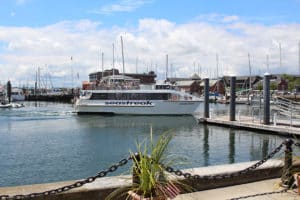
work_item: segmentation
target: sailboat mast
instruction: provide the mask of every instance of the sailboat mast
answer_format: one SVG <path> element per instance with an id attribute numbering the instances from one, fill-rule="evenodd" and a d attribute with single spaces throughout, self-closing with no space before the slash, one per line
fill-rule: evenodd
<path id="1" fill-rule="evenodd" d="M 298 58 L 298 68 L 299 72 L 298 72 L 300 76 L 300 41 L 298 44 L 298 55 L 299 53 Z"/>
<path id="2" fill-rule="evenodd" d="M 113 59 L 112 63 L 113 61 L 113 67 L 112 65 L 113 69 L 113 81 L 114 79 L 114 43 L 112 44 L 113 54 Z"/>
<path id="3" fill-rule="evenodd" d="M 217 53 L 216 55 L 216 66 L 217 72 L 216 70 L 217 75 L 216 73 L 217 78 L 216 76 L 217 80 L 217 85 L 216 86 L 217 88 L 216 89 L 219 94 L 219 87 L 220 89 L 219 84 L 219 80 L 218 79 L 219 73 L 218 75 L 219 71 L 219 68 L 218 70 L 219 66 L 219 57 Z"/>
<path id="4" fill-rule="evenodd" d="M 166 56 L 166 81 L 168 77 L 168 53 Z"/>
<path id="5" fill-rule="evenodd" d="M 282 56 L 281 43 L 279 43 L 279 47 L 280 59 L 280 64 L 279 62 L 280 66 L 279 66 L 281 70 L 282 64 Z"/>
<path id="6" fill-rule="evenodd" d="M 138 72 L 138 56 L 136 59 L 136 75 Z"/>
<path id="7" fill-rule="evenodd" d="M 104 53 L 102 51 L 102 63 L 101 61 L 102 69 L 102 74 L 101 72 L 102 76 L 101 78 L 103 78 L 104 74 Z"/>
<path id="8" fill-rule="evenodd" d="M 249 92 L 252 88 L 251 82 L 251 78 L 252 74 L 250 73 L 252 73 L 251 66 L 250 58 L 250 54 L 248 52 L 248 57 L 249 71 Z"/>
<path id="9" fill-rule="evenodd" d="M 267 60 L 267 73 L 269 73 L 269 56 L 268 54 L 266 58 Z"/>
<path id="10" fill-rule="evenodd" d="M 124 78 L 125 74 L 125 69 L 124 56 L 123 44 L 123 40 L 121 35 L 121 44 L 122 54 L 122 58 L 123 72 L 123 79 L 125 79 L 125 76 Z"/>

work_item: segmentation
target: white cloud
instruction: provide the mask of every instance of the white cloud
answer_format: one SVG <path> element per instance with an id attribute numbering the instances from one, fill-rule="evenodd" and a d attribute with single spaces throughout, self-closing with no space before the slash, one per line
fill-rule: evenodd
<path id="1" fill-rule="evenodd" d="M 152 2 L 151 0 L 122 0 L 118 2 L 119 3 L 105 5 L 103 6 L 98 10 L 92 11 L 93 13 L 109 15 L 114 13 L 117 12 L 129 12 L 133 11 L 142 6 L 145 4 Z"/>
<path id="2" fill-rule="evenodd" d="M 239 17 L 234 15 L 232 16 L 226 16 L 223 18 L 223 22 L 232 22 L 240 20 L 239 19 Z"/>
<path id="3" fill-rule="evenodd" d="M 16 4 L 19 5 L 23 5 L 27 3 L 29 1 L 27 0 L 16 0 Z"/>
<path id="4" fill-rule="evenodd" d="M 266 55 L 269 55 L 271 73 L 298 73 L 298 43 L 300 39 L 300 24 L 285 24 L 269 26 L 244 22 L 234 17 L 228 17 L 234 21 L 223 23 L 224 16 L 219 22 L 211 24 L 206 21 L 200 21 L 183 24 L 178 24 L 162 19 L 141 19 L 136 28 L 116 27 L 105 29 L 101 27 L 100 23 L 88 20 L 72 21 L 65 21 L 40 28 L 20 27 L 0 27 L 0 66 L 1 82 L 10 79 L 16 82 L 34 81 L 37 67 L 41 67 L 44 74 L 47 70 L 58 86 L 70 85 L 72 68 L 74 76 L 79 73 L 81 81 L 88 80 L 88 74 L 101 69 L 101 52 L 104 52 L 104 59 L 105 69 L 112 68 L 112 44 L 115 43 L 115 59 L 116 67 L 122 72 L 120 36 L 122 34 L 124 42 L 125 64 L 126 72 L 136 72 L 136 58 L 138 58 L 138 72 L 142 73 L 148 70 L 156 70 L 160 79 L 164 78 L 165 70 L 165 55 L 169 54 L 169 64 L 174 65 L 172 74 L 178 77 L 186 77 L 199 70 L 197 65 L 201 65 L 201 76 L 216 76 L 216 54 L 219 54 L 219 75 L 233 74 L 242 75 L 248 75 L 248 53 L 250 53 L 252 69 L 252 73 L 262 75 L 266 70 Z M 279 49 L 273 42 L 281 43 L 282 49 L 282 69 L 279 68 Z M 72 55 L 73 61 L 69 60 Z"/>

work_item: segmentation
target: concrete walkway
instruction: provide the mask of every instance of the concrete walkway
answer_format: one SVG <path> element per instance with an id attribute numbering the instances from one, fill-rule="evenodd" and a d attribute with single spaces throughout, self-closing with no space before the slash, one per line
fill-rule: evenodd
<path id="1" fill-rule="evenodd" d="M 209 190 L 206 190 L 194 193 L 184 194 L 178 196 L 173 200 L 229 200 L 235 198 L 263 193 L 270 192 L 279 191 L 283 189 L 279 187 L 280 179 L 270 179 L 267 180 L 251 183 L 221 188 Z M 290 190 L 287 192 L 276 194 L 272 194 L 254 197 L 244 198 L 239 199 L 260 200 L 300 200 L 300 194 L 299 196 L 296 189 L 294 190 Z"/>

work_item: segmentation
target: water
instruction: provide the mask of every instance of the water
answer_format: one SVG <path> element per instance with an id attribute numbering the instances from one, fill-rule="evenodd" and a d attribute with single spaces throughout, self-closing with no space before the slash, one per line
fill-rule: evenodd
<path id="1" fill-rule="evenodd" d="M 51 182 L 81 179 L 95 174 L 123 158 L 128 157 L 130 151 L 135 151 L 135 143 L 149 136 L 151 126 L 155 137 L 168 130 L 172 129 L 175 135 L 170 145 L 169 152 L 185 162 L 177 167 L 185 168 L 241 162 L 261 159 L 282 142 L 284 138 L 272 135 L 265 135 L 247 131 L 236 130 L 213 126 L 199 125 L 193 116 L 178 116 L 174 117 L 160 116 L 101 116 L 97 115 L 77 116 L 73 111 L 72 105 L 68 104 L 26 102 L 26 107 L 17 109 L 0 109 L 0 186 L 10 186 Z M 128 172 L 130 167 L 128 163 L 123 169 L 117 171 L 115 175 Z M 212 110 L 228 109 L 225 105 L 212 105 Z"/>

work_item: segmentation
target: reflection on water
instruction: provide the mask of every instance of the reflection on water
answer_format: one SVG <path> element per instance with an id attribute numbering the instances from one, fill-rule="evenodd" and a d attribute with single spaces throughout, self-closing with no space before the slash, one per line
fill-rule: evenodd
<path id="1" fill-rule="evenodd" d="M 271 135 L 264 135 L 248 131 L 235 130 L 221 127 L 198 124 L 196 119 L 191 116 L 102 116 L 94 115 L 78 116 L 72 112 L 73 107 L 69 104 L 40 103 L 36 104 L 29 103 L 23 108 L 11 110 L 0 110 L 0 186 L 6 186 L 71 180 L 84 178 L 95 174 L 100 170 L 105 169 L 113 163 L 127 156 L 129 151 L 136 151 L 135 142 L 149 136 L 150 127 L 152 127 L 155 138 L 164 132 L 171 129 L 175 132 L 174 137 L 170 144 L 170 153 L 183 158 L 187 158 L 187 162 L 177 167 L 185 168 L 241 162 L 261 159 L 282 142 L 283 138 Z M 129 171 L 129 165 L 118 170 L 117 174 Z M 36 176 L 36 174 L 43 174 L 43 176 Z"/>
<path id="2" fill-rule="evenodd" d="M 229 162 L 230 164 L 235 162 L 235 158 L 234 160 L 235 156 L 235 134 L 233 129 L 230 129 L 229 132 L 229 157 L 228 155 Z"/>

